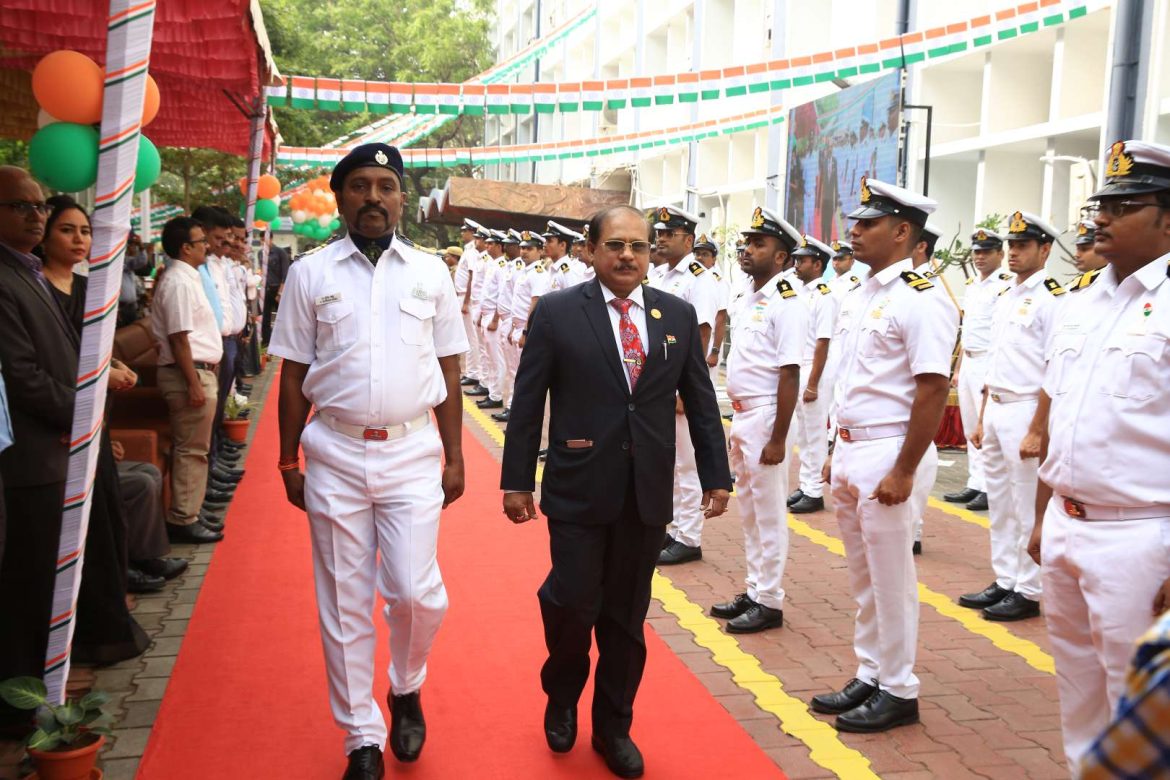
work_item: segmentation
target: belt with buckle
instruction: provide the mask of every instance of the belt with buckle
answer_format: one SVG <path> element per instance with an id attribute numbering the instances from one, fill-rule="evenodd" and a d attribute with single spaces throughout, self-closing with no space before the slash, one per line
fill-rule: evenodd
<path id="1" fill-rule="evenodd" d="M 203 370 L 212 372 L 216 372 L 218 368 L 218 364 L 214 364 L 205 362 L 199 362 L 197 361 L 192 363 L 196 370 Z M 170 364 L 159 365 L 160 368 L 169 368 L 178 370 L 179 368 L 177 364 L 174 363 Z"/>
<path id="2" fill-rule="evenodd" d="M 1170 517 L 1170 505 L 1156 505 L 1144 507 L 1114 507 L 1086 504 L 1076 499 L 1066 496 L 1061 496 L 1062 508 L 1066 515 L 1073 518 L 1086 521 L 1133 520 Z"/>
<path id="3" fill-rule="evenodd" d="M 731 401 L 732 409 L 737 412 L 747 411 L 756 408 L 767 406 L 775 406 L 777 403 L 775 396 L 761 396 L 759 397 L 749 398 Z"/>
<path id="4" fill-rule="evenodd" d="M 838 437 L 845 442 L 854 442 L 896 437 L 904 435 L 908 432 L 908 423 L 891 423 L 882 425 L 868 426 L 838 427 Z"/>
<path id="5" fill-rule="evenodd" d="M 1006 392 L 990 392 L 989 395 L 993 402 L 1004 404 L 1038 400 L 1038 394 L 1025 394 Z"/>
<path id="6" fill-rule="evenodd" d="M 349 424 L 342 422 L 335 417 L 326 413 L 319 412 L 318 416 L 325 425 L 338 433 L 357 439 L 369 441 L 385 441 L 399 439 L 428 426 L 430 421 L 430 415 L 426 413 L 399 425 L 370 427 Z"/>

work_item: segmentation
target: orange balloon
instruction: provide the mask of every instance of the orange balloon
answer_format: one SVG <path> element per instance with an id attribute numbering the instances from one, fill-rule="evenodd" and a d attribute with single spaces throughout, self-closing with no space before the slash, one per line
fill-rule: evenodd
<path id="1" fill-rule="evenodd" d="M 257 195 L 258 199 L 269 199 L 276 198 L 280 193 L 281 185 L 278 179 L 274 176 L 270 174 L 265 174 L 259 177 Z"/>
<path id="2" fill-rule="evenodd" d="M 103 94 L 103 73 L 101 68 L 90 58 L 78 52 L 69 50 L 60 50 L 46 55 L 35 66 L 32 77 L 33 93 L 41 108 L 60 121 L 81 124 L 95 124 L 101 121 Z"/>
<path id="3" fill-rule="evenodd" d="M 159 89 L 153 77 L 148 74 L 146 78 L 146 82 L 142 123 L 143 127 L 150 124 L 156 117 L 158 113 L 160 105 L 160 94 Z"/>
<path id="4" fill-rule="evenodd" d="M 248 176 L 240 177 L 238 184 L 242 195 L 247 196 Z"/>
<path id="5" fill-rule="evenodd" d="M 268 223 L 264 221 L 260 220 L 254 220 L 254 227 L 258 229 L 263 229 L 267 227 Z"/>

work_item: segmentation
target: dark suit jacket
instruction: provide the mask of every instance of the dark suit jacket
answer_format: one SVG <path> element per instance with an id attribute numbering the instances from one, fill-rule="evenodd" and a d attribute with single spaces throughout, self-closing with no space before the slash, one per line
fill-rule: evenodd
<path id="1" fill-rule="evenodd" d="M 501 487 L 506 490 L 533 491 L 547 393 L 551 398 L 548 456 L 544 472 L 541 508 L 553 520 L 587 524 L 609 523 L 619 518 L 631 473 L 641 522 L 651 525 L 667 525 L 671 519 L 675 457 L 675 393 L 680 393 L 685 404 L 703 490 L 731 488 L 723 429 L 715 395 L 703 355 L 694 307 L 676 296 L 643 286 L 648 334 L 642 336 L 647 359 L 632 397 L 629 391 L 614 332 L 599 281 L 595 280 L 541 297 L 530 319 L 517 375 L 504 448 Z M 591 440 L 590 448 L 568 448 L 566 440 Z M 675 340 L 662 352 L 669 335 Z"/>
<path id="2" fill-rule="evenodd" d="M 58 303 L 23 264 L 5 248 L 0 245 L 0 363 L 7 389 L 15 444 L 0 455 L 0 472 L 7 487 L 23 487 L 61 482 L 66 479 L 78 367 L 79 339 L 75 329 Z"/>

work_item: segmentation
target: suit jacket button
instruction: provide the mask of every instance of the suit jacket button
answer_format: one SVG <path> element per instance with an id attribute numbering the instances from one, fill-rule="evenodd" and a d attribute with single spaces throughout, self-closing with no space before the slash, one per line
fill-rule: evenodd
<path id="1" fill-rule="evenodd" d="M 629 441 L 623 441 L 621 445 L 622 450 L 627 451 L 630 449 L 630 445 Z"/>
<path id="2" fill-rule="evenodd" d="M 631 403 L 629 404 L 628 404 L 627 408 L 629 412 L 634 412 L 636 407 L 635 408 L 635 404 Z"/>

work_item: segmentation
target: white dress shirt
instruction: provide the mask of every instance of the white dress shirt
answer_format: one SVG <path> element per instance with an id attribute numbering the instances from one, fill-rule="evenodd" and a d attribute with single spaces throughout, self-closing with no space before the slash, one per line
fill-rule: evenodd
<path id="1" fill-rule="evenodd" d="M 963 349 L 977 354 L 988 351 L 991 345 L 992 320 L 998 295 L 1004 288 L 1010 284 L 1013 277 L 1007 273 L 994 272 L 985 279 L 971 278 L 966 286 L 963 301 L 963 312 L 961 338 Z"/>
<path id="2" fill-rule="evenodd" d="M 991 344 L 985 383 L 989 390 L 1026 395 L 1038 395 L 1045 372 L 1045 352 L 1051 336 L 1055 316 L 1060 307 L 1061 298 L 1047 288 L 1044 270 L 1040 269 L 1021 283 L 1012 284 L 997 296 L 992 322 Z"/>
<path id="3" fill-rule="evenodd" d="M 773 277 L 758 291 L 751 288 L 739 297 L 734 315 L 737 325 L 727 360 L 727 395 L 734 400 L 776 395 L 781 366 L 800 364 L 809 317 L 808 308 L 797 293 L 784 298 L 779 289 L 780 277 Z"/>
<path id="4" fill-rule="evenodd" d="M 372 266 L 347 236 L 307 254 L 291 266 L 268 352 L 309 366 L 303 387 L 304 395 L 320 410 L 347 424 L 378 427 L 396 425 L 412 420 L 443 402 L 448 394 L 437 358 L 465 353 L 469 348 L 452 279 L 444 262 L 395 238 L 376 264 Z"/>
<path id="5" fill-rule="evenodd" d="M 832 339 L 836 326 L 836 321 L 839 308 L 839 298 L 833 295 L 828 285 L 819 279 L 804 284 L 796 276 L 788 281 L 798 292 L 808 311 L 808 325 L 801 362 L 802 367 L 810 367 L 813 363 L 817 342 L 821 339 Z"/>
<path id="6" fill-rule="evenodd" d="M 644 354 L 648 354 L 646 313 L 645 309 L 642 286 L 638 284 L 627 298 L 633 302 L 628 313 L 630 318 L 639 335 Z M 613 330 L 619 359 L 624 367 L 624 349 L 622 343 L 620 330 L 621 312 L 610 303 L 618 297 L 602 283 L 599 283 L 602 291 L 605 304 Z M 626 374 L 627 384 L 630 385 L 630 374 L 627 366 Z"/>
<path id="7" fill-rule="evenodd" d="M 207 264 L 218 293 L 223 309 L 223 319 L 221 335 L 230 336 L 240 333 L 246 324 L 246 293 L 235 270 L 236 264 L 229 258 L 208 254 Z"/>
<path id="8" fill-rule="evenodd" d="M 529 264 L 517 272 L 517 278 L 513 292 L 511 308 L 512 323 L 515 328 L 523 329 L 526 325 L 530 313 L 532 299 L 542 293 L 547 285 L 547 278 L 548 274 L 541 261 L 537 260 Z"/>
<path id="9" fill-rule="evenodd" d="M 186 332 L 194 362 L 218 364 L 223 356 L 222 338 L 214 313 L 203 286 L 202 278 L 197 270 L 184 262 L 176 261 L 170 265 L 154 293 L 151 311 L 151 328 L 159 347 L 159 366 L 174 365 L 175 358 L 169 342 L 169 335 Z"/>
<path id="10" fill-rule="evenodd" d="M 472 241 L 464 245 L 462 254 L 459 261 L 456 266 L 454 277 L 454 283 L 457 294 L 461 297 L 465 295 L 475 261 L 479 258 Z"/>
<path id="11" fill-rule="evenodd" d="M 569 256 L 565 256 L 552 265 L 549 283 L 549 291 L 565 289 L 585 281 L 585 273 L 586 267 L 584 263 Z"/>
<path id="12" fill-rule="evenodd" d="M 717 290 L 714 276 L 694 258 L 693 254 L 688 254 L 672 268 L 667 264 L 662 264 L 658 279 L 652 272 L 649 276 L 651 285 L 659 289 L 684 299 L 694 307 L 699 324 L 713 327 L 715 318 L 717 301 Z"/>
<path id="13" fill-rule="evenodd" d="M 470 301 L 472 305 L 478 307 L 482 300 L 487 279 L 487 268 L 491 259 L 486 252 L 475 252 L 469 262 L 469 268 L 472 272 L 471 282 L 470 286 L 471 290 Z"/>

